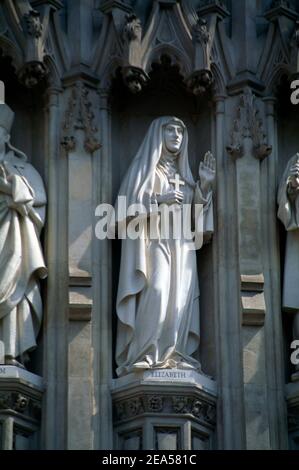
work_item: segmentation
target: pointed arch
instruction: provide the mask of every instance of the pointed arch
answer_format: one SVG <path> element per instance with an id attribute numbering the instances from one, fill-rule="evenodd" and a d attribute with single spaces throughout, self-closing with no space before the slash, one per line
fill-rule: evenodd
<path id="1" fill-rule="evenodd" d="M 169 44 L 161 44 L 153 49 L 147 57 L 143 65 L 144 69 L 145 69 L 146 73 L 149 73 L 152 63 L 156 61 L 159 62 L 162 56 L 166 56 L 170 58 L 173 65 L 177 65 L 185 79 L 192 73 L 192 64 L 190 58 L 179 49 L 176 47 Z"/>

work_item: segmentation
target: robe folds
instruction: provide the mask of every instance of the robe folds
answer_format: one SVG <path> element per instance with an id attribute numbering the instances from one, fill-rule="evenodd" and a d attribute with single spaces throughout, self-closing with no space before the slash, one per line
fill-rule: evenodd
<path id="1" fill-rule="evenodd" d="M 175 188 L 170 181 L 174 174 L 161 164 L 164 150 L 163 137 L 163 127 L 169 122 L 179 122 L 185 130 L 180 153 L 177 157 L 177 172 L 186 185 L 180 188 L 184 195 L 184 204 L 204 204 L 204 232 L 213 233 L 213 215 L 212 192 L 203 197 L 199 184 L 195 184 L 189 167 L 187 150 L 188 140 L 187 130 L 181 120 L 171 117 L 157 118 L 152 124 L 137 154 L 130 167 L 119 191 L 119 196 L 126 196 L 128 207 L 132 204 L 142 204 L 144 214 L 140 208 L 138 218 L 139 224 L 144 224 L 145 236 L 134 239 L 126 238 L 122 240 L 122 250 L 117 302 L 117 310 L 118 322 L 116 351 L 117 371 L 118 377 L 137 370 L 156 368 L 187 368 L 200 369 L 200 364 L 192 355 L 198 350 L 200 335 L 199 293 L 196 254 L 195 250 L 190 249 L 190 240 L 185 238 L 183 233 L 179 240 L 172 236 L 174 228 L 173 220 L 170 216 L 169 237 L 150 238 L 148 219 L 153 217 L 160 235 L 161 220 L 156 199 L 158 195 L 164 195 Z M 118 203 L 116 203 L 116 217 L 120 225 L 129 223 L 127 219 L 121 219 L 118 213 Z M 178 217 L 182 217 L 182 206 L 175 204 L 169 207 L 179 212 Z"/>
<path id="2" fill-rule="evenodd" d="M 30 164 L 16 156 L 13 151 L 9 151 L 0 165 L 12 184 L 12 197 L 0 192 L 0 340 L 4 342 L 5 355 L 15 358 L 33 349 L 36 345 L 36 339 L 41 325 L 42 315 L 42 304 L 39 286 L 39 280 L 45 278 L 47 273 L 39 237 L 45 220 L 46 193 L 41 177 Z M 21 215 L 15 208 L 17 203 L 26 205 L 29 215 Z"/>
<path id="3" fill-rule="evenodd" d="M 287 232 L 284 271 L 283 288 L 282 305 L 284 310 L 289 311 L 294 311 L 299 310 L 299 199 L 298 194 L 293 201 L 289 196 L 288 190 L 290 171 L 291 167 L 298 162 L 298 153 L 290 159 L 282 177 L 278 192 L 278 217 L 283 224 Z"/>

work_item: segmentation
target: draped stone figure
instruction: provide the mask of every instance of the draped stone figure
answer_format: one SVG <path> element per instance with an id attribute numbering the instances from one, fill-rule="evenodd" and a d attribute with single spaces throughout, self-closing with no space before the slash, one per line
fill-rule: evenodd
<path id="1" fill-rule="evenodd" d="M 146 236 L 135 239 L 126 238 L 122 240 L 122 250 L 117 302 L 118 325 L 116 350 L 117 372 L 119 377 L 134 371 L 156 368 L 189 368 L 201 371 L 200 362 L 193 356 L 198 350 L 200 337 L 199 292 L 196 256 L 196 251 L 189 248 L 190 241 L 185 238 L 183 233 L 180 238 L 170 237 L 174 230 L 172 225 L 169 237 L 152 238 L 147 230 Z M 200 165 L 199 172 L 201 183 L 195 183 L 188 163 L 188 133 L 185 124 L 175 117 L 162 117 L 153 121 L 122 183 L 118 196 L 126 197 L 127 207 L 137 203 L 139 210 L 139 224 L 158 213 L 157 209 L 163 205 L 174 208 L 181 213 L 182 204 L 203 204 L 203 230 L 209 237 L 213 231 L 213 216 L 212 187 L 215 176 L 215 160 L 211 153 L 206 154 L 204 160 Z M 128 225 L 129 219 L 120 215 L 119 201 L 115 207 L 119 227 L 123 224 Z M 161 220 L 157 215 L 156 221 L 159 232 Z"/>
<path id="2" fill-rule="evenodd" d="M 36 347 L 36 338 L 40 328 L 42 317 L 42 305 L 39 284 L 39 279 L 45 278 L 47 273 L 39 237 L 45 220 L 46 195 L 42 179 L 36 170 L 27 161 L 26 155 L 13 147 L 10 143 L 10 132 L 14 117 L 13 111 L 5 104 L 0 104 L 0 111 L 0 341 L 4 342 L 5 364 L 23 367 L 28 359 L 28 353 Z"/>
<path id="3" fill-rule="evenodd" d="M 278 194 L 278 216 L 287 231 L 284 271 L 283 287 L 282 306 L 284 310 L 294 314 L 293 333 L 294 339 L 299 339 L 299 196 L 299 152 L 289 160 L 280 183 Z M 296 370 L 299 371 L 298 365 Z"/>

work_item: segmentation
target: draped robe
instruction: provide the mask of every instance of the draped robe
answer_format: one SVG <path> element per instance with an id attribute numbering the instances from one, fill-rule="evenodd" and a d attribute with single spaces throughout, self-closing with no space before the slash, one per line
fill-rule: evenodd
<path id="1" fill-rule="evenodd" d="M 290 172 L 291 167 L 298 162 L 299 154 L 296 154 L 289 160 L 280 183 L 278 194 L 278 217 L 283 224 L 287 232 L 284 271 L 283 289 L 282 304 L 285 311 L 295 311 L 299 310 L 299 199 L 298 195 L 293 199 L 291 199 L 288 193 L 288 189 Z"/>
<path id="2" fill-rule="evenodd" d="M 116 350 L 117 374 L 121 376 L 136 370 L 154 368 L 189 368 L 200 369 L 200 364 L 192 355 L 198 350 L 200 331 L 198 276 L 197 272 L 196 251 L 190 249 L 190 241 L 182 237 L 178 239 L 170 238 L 151 239 L 147 236 L 132 240 L 128 238 L 122 240 L 121 264 L 117 300 L 118 329 Z M 195 185 L 189 166 L 187 150 L 188 138 L 187 131 L 183 123 L 175 118 L 165 117 L 154 121 L 122 184 L 119 195 L 127 197 L 127 205 L 142 203 L 146 212 L 140 216 L 140 224 L 149 216 L 156 216 L 159 230 L 161 219 L 156 215 L 157 207 L 156 196 L 165 194 L 174 189 L 169 180 L 173 177 L 175 172 L 186 182 L 180 189 L 184 194 L 184 204 L 204 204 L 204 231 L 209 233 L 213 232 L 213 212 L 211 191 L 204 199 L 199 184 Z M 169 174 L 167 168 L 159 164 L 163 149 L 163 126 L 174 119 L 184 127 L 184 138 L 178 161 L 177 170 Z M 176 209 L 181 211 L 181 207 L 175 203 Z M 119 207 L 116 203 L 116 215 Z"/>
<path id="3" fill-rule="evenodd" d="M 0 163 L 6 175 L 10 177 L 12 185 L 12 197 L 0 192 L 0 340 L 4 342 L 5 355 L 15 358 L 33 349 L 36 345 L 36 338 L 40 328 L 42 317 L 42 304 L 39 286 L 39 279 L 45 278 L 47 273 L 39 237 L 45 218 L 46 195 L 41 177 L 31 165 L 10 151 Z M 20 215 L 13 207 L 13 203 L 24 203 L 28 209 L 28 215 Z"/>

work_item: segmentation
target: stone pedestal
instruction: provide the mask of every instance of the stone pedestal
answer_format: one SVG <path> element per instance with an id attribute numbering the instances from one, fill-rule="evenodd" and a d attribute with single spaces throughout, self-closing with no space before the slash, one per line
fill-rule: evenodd
<path id="1" fill-rule="evenodd" d="M 299 450 L 299 380 L 287 384 L 286 388 L 286 392 L 288 411 L 288 420 L 289 442 L 289 446 L 290 450 Z M 291 378 L 294 379 L 294 376 Z"/>
<path id="2" fill-rule="evenodd" d="M 5 450 L 30 450 L 39 448 L 39 441 L 41 413 L 41 403 L 43 391 L 43 382 L 42 378 L 20 368 L 10 366 L 0 365 L 0 449 Z"/>
<path id="3" fill-rule="evenodd" d="M 206 450 L 214 448 L 214 434 L 216 423 L 216 382 L 203 375 L 187 370 L 179 370 L 157 369 L 150 371 L 131 374 L 113 381 L 112 392 L 114 416 L 114 448 L 125 450 Z"/>

